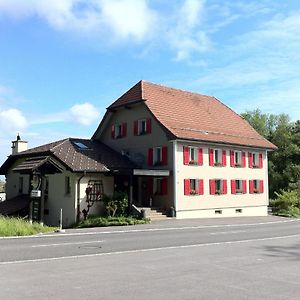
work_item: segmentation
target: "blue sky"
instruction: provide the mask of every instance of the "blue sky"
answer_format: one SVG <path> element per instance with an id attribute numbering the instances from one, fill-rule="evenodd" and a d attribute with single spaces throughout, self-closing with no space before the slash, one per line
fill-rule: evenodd
<path id="1" fill-rule="evenodd" d="M 19 131 L 23 139 L 28 140 L 31 147 L 66 137 L 91 137 L 108 105 L 141 79 L 178 88 L 215 96 L 239 113 L 257 108 L 267 113 L 288 113 L 293 120 L 300 118 L 300 2 L 296 0 L 275 1 L 177 0 L 52 0 L 0 0 L 0 163 L 10 154 L 11 142 Z"/>

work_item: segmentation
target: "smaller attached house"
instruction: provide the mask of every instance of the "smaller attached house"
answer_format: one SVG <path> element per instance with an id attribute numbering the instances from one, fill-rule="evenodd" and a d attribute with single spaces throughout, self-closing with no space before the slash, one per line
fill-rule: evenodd
<path id="1" fill-rule="evenodd" d="M 97 141 L 81 139 L 69 138 L 27 150 L 26 151 L 27 142 L 22 141 L 19 136 L 13 143 L 13 152 L 4 163 L 0 169 L 1 174 L 6 174 L 6 191 L 8 200 L 3 203 L 7 211 L 22 209 L 27 206 L 30 219 L 42 222 L 51 225 L 59 225 L 60 209 L 63 209 L 63 225 L 68 226 L 72 225 L 82 217 L 82 210 L 87 209 L 86 196 L 86 188 L 89 187 L 91 191 L 89 197 L 101 197 L 102 194 L 112 195 L 115 188 L 114 184 L 114 174 L 132 169 L 135 165 L 125 156 L 123 156 L 102 143 Z M 90 210 L 90 214 L 99 214 L 103 213 L 103 206 L 100 200 L 94 204 Z M 39 195 L 32 195 L 32 191 L 40 191 Z"/>
<path id="2" fill-rule="evenodd" d="M 246 121 L 216 98 L 167 87 L 144 81 L 140 81 L 110 105 L 91 139 L 87 140 L 70 138 L 25 151 L 26 142 L 19 140 L 13 142 L 13 152 L 0 169 L 0 173 L 6 175 L 7 183 L 7 198 L 11 199 L 25 194 L 31 196 L 29 213 L 33 219 L 41 220 L 49 224 L 57 224 L 59 209 L 63 207 L 64 225 L 69 225 L 79 220 L 86 205 L 85 191 L 87 187 L 92 188 L 94 195 L 105 194 L 111 195 L 115 190 L 128 192 L 130 204 L 138 208 L 158 209 L 175 213 L 176 218 L 203 218 L 214 217 L 259 216 L 267 215 L 268 200 L 268 152 L 275 150 L 276 146 L 257 133 Z M 92 207 L 91 213 L 101 213 L 101 201 Z"/>

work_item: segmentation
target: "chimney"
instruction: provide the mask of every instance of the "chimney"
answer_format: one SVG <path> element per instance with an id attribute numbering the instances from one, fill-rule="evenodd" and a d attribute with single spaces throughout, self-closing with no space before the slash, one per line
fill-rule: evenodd
<path id="1" fill-rule="evenodd" d="M 14 155 L 20 152 L 24 151 L 28 149 L 28 145 L 27 147 L 28 142 L 26 141 L 22 141 L 20 136 L 18 133 L 16 140 L 14 141 L 12 141 L 12 155 Z"/>

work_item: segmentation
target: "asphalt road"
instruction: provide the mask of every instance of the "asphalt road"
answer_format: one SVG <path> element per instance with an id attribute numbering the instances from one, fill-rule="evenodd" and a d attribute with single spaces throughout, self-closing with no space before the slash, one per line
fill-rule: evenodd
<path id="1" fill-rule="evenodd" d="M 64 233 L 58 233 L 26 238 L 8 238 L 0 239 L 0 299 L 156 299 L 300 299 L 300 220 L 294 220 L 271 217 L 265 218 L 241 218 L 231 219 L 163 221 L 147 225 L 129 227 L 101 228 L 86 230 L 68 230 Z"/>

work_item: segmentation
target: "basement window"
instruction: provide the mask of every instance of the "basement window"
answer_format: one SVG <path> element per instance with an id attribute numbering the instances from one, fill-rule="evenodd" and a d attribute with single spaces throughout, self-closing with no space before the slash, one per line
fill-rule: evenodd
<path id="1" fill-rule="evenodd" d="M 242 209 L 236 209 L 235 212 L 238 213 L 242 213 Z"/>
<path id="2" fill-rule="evenodd" d="M 222 210 L 215 210 L 215 214 L 222 214 Z"/>

